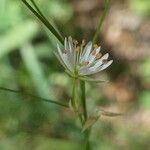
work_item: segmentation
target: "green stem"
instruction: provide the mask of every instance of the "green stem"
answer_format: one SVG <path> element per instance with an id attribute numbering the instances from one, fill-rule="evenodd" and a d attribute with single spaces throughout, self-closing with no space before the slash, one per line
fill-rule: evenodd
<path id="1" fill-rule="evenodd" d="M 35 9 L 32 7 L 30 5 L 26 0 L 22 0 L 22 1 L 34 15 L 48 28 L 62 44 L 64 43 L 64 39 L 51 24 L 44 16 L 41 12 L 39 8 L 37 6 L 33 0 L 31 1 L 35 8 Z"/>
<path id="2" fill-rule="evenodd" d="M 105 8 L 103 13 L 102 16 L 100 16 L 99 22 L 97 27 L 96 32 L 95 34 L 92 42 L 94 43 L 92 44 L 96 43 L 98 37 L 101 31 L 103 23 L 105 19 L 105 18 L 107 15 L 109 9 L 110 3 L 111 0 L 105 0 Z"/>
<path id="3" fill-rule="evenodd" d="M 87 119 L 87 109 L 86 102 L 85 89 L 85 81 L 80 81 L 81 91 L 81 99 L 83 111 L 84 119 L 84 123 Z"/>
<path id="4" fill-rule="evenodd" d="M 30 0 L 33 5 L 39 14 L 46 20 L 47 20 L 41 11 L 38 7 L 36 3 L 35 4 L 34 0 Z"/>
<path id="5" fill-rule="evenodd" d="M 76 101 L 76 85 L 77 79 L 75 77 L 73 80 L 73 86 L 72 93 L 71 104 L 73 108 L 74 112 L 77 112 Z"/>
<path id="6" fill-rule="evenodd" d="M 22 92 L 24 91 L 19 91 L 7 88 L 3 87 L 0 87 L 0 90 L 8 92 L 17 93 L 23 94 L 25 96 L 29 96 L 29 97 L 37 99 L 43 101 L 51 103 L 56 104 L 60 106 L 62 106 L 68 108 L 70 107 L 66 104 L 61 103 L 57 101 L 52 100 L 43 98 L 41 97 L 39 97 L 35 95 L 27 93 Z"/>
<path id="7" fill-rule="evenodd" d="M 84 124 L 86 122 L 88 118 L 87 109 L 86 101 L 85 88 L 85 81 L 81 81 L 80 79 L 81 96 L 81 99 L 83 112 L 84 120 Z M 88 129 L 84 131 L 84 142 L 85 146 L 84 144 L 84 150 L 91 150 L 91 148 L 89 140 L 90 134 L 90 130 Z"/>

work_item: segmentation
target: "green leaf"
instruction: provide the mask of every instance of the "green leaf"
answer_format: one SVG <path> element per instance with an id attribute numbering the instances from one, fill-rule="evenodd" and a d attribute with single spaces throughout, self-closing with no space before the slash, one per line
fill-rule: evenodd
<path id="1" fill-rule="evenodd" d="M 122 116 L 124 114 L 120 113 L 109 112 L 101 109 L 100 111 L 99 109 L 99 114 L 102 115 L 110 117 Z"/>
<path id="2" fill-rule="evenodd" d="M 101 31 L 103 23 L 105 19 L 105 16 L 106 18 L 110 5 L 110 1 L 112 0 L 105 0 L 105 8 L 103 12 L 102 16 L 100 16 L 99 22 L 97 28 L 97 29 L 92 42 L 95 43 Z"/>
<path id="3" fill-rule="evenodd" d="M 85 123 L 82 129 L 82 133 L 83 132 L 93 126 L 100 117 L 100 115 L 96 115 L 94 116 L 90 116 Z"/>
<path id="4" fill-rule="evenodd" d="M 20 94 L 31 97 L 32 98 L 36 98 L 34 99 L 40 100 L 46 102 L 52 103 L 60 106 L 67 107 L 67 108 L 70 107 L 66 104 L 64 104 L 55 100 L 48 99 L 37 96 L 29 93 L 25 93 L 22 91 L 15 90 L 3 87 L 0 87 L 0 91 L 11 92 L 13 93 Z"/>
<path id="5" fill-rule="evenodd" d="M 37 6 L 35 2 L 32 0 L 30 0 L 34 6 L 36 8 L 34 9 L 26 0 L 22 0 L 22 1 L 34 15 L 48 28 L 59 41 L 63 44 L 64 44 L 64 39 L 60 34 L 55 28 L 54 26 L 53 28 L 53 26 L 45 17 Z"/>

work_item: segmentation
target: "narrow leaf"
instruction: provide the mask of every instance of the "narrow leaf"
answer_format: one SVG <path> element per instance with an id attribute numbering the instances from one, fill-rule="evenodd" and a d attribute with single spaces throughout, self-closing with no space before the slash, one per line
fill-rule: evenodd
<path id="1" fill-rule="evenodd" d="M 110 117 L 122 116 L 124 114 L 120 113 L 110 112 L 103 110 L 99 110 L 100 115 L 102 115 Z"/>
<path id="2" fill-rule="evenodd" d="M 66 104 L 64 104 L 60 102 L 53 100 L 40 97 L 29 93 L 24 93 L 26 92 L 11 89 L 3 87 L 0 87 L 0 91 L 10 92 L 24 95 L 25 96 L 26 96 L 37 99 L 38 100 L 51 103 L 61 106 L 69 108 L 67 107 L 70 107 Z"/>
<path id="3" fill-rule="evenodd" d="M 110 1 L 112 0 L 105 0 L 105 8 L 102 15 L 100 17 L 99 21 L 96 32 L 95 34 L 92 42 L 95 43 L 101 31 L 103 23 L 105 19 L 105 16 L 106 18 L 110 5 Z"/>
<path id="4" fill-rule="evenodd" d="M 99 118 L 101 116 L 99 115 L 97 116 L 90 116 L 85 123 L 82 129 L 82 133 L 83 132 L 93 126 Z"/>
<path id="5" fill-rule="evenodd" d="M 22 0 L 22 1 L 34 15 L 48 28 L 59 41 L 63 44 L 64 43 L 64 39 L 59 33 L 58 31 L 57 33 L 57 31 L 53 26 L 44 16 L 41 12 L 39 8 L 38 8 L 36 4 L 35 6 L 35 2 L 32 0 L 32 2 L 37 10 L 37 12 L 26 0 Z"/>

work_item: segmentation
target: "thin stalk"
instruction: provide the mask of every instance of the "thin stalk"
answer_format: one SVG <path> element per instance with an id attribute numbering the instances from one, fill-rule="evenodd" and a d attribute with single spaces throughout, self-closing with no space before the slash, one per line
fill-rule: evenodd
<path id="1" fill-rule="evenodd" d="M 73 108 L 74 112 L 77 112 L 76 99 L 76 90 L 77 84 L 76 86 L 77 80 L 75 77 L 73 80 L 73 84 L 72 93 L 71 104 Z"/>
<path id="2" fill-rule="evenodd" d="M 47 20 L 41 11 L 38 7 L 36 3 L 35 4 L 34 0 L 30 0 L 33 5 L 39 14 L 46 20 Z"/>
<path id="3" fill-rule="evenodd" d="M 107 16 L 110 5 L 110 1 L 112 0 L 105 0 L 105 8 L 103 12 L 102 16 L 100 16 L 99 22 L 97 27 L 96 32 L 95 34 L 92 42 L 94 43 L 92 44 L 96 43 L 98 37 L 101 31 L 102 27 L 104 21 L 106 16 Z"/>
<path id="4" fill-rule="evenodd" d="M 26 96 L 37 99 L 42 101 L 47 102 L 61 106 L 68 108 L 70 107 L 66 104 L 61 103 L 57 101 L 52 100 L 40 97 L 29 93 L 25 93 L 22 91 L 15 90 L 3 87 L 0 87 L 1 92 L 2 91 L 15 93 L 24 95 L 25 96 Z"/>
<path id="5" fill-rule="evenodd" d="M 84 124 L 86 122 L 88 118 L 87 109 L 86 101 L 85 88 L 85 81 L 81 81 L 80 79 L 81 96 L 81 99 L 83 112 L 84 120 Z M 90 130 L 88 129 L 84 131 L 84 142 L 85 146 L 84 144 L 84 150 L 91 150 L 91 148 L 89 140 L 90 134 Z"/>
<path id="6" fill-rule="evenodd" d="M 87 119 L 87 109 L 86 102 L 85 89 L 85 82 L 84 81 L 80 81 L 81 91 L 81 99 L 83 112 L 84 118 L 84 123 Z"/>
<path id="7" fill-rule="evenodd" d="M 36 9 L 36 11 L 26 0 L 22 0 L 22 1 L 34 15 L 48 28 L 59 41 L 63 44 L 64 43 L 64 39 L 51 24 L 44 16 L 33 0 L 31 1 L 34 6 Z"/>

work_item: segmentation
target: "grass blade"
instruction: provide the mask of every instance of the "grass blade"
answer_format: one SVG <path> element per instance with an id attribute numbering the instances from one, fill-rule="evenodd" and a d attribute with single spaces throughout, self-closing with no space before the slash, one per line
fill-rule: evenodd
<path id="1" fill-rule="evenodd" d="M 59 41 L 63 44 L 64 43 L 64 39 L 60 34 L 52 25 L 44 16 L 41 12 L 40 10 L 37 6 L 33 0 L 31 1 L 34 5 L 37 10 L 37 12 L 26 0 L 22 0 L 22 1 L 34 15 L 48 28 Z"/>
<path id="2" fill-rule="evenodd" d="M 99 22 L 97 28 L 97 29 L 92 42 L 94 43 L 92 44 L 96 43 L 98 37 L 101 31 L 103 23 L 108 12 L 110 5 L 110 1 L 112 0 L 105 0 L 105 8 L 103 13 L 102 16 L 100 16 Z"/>
<path id="3" fill-rule="evenodd" d="M 19 94 L 23 94 L 25 96 L 29 96 L 29 97 L 37 99 L 41 101 L 47 102 L 61 106 L 68 108 L 70 107 L 66 104 L 64 104 L 54 100 L 44 98 L 31 94 L 22 92 L 22 91 L 15 90 L 3 87 L 0 87 L 1 92 L 2 91 L 15 93 Z"/>

